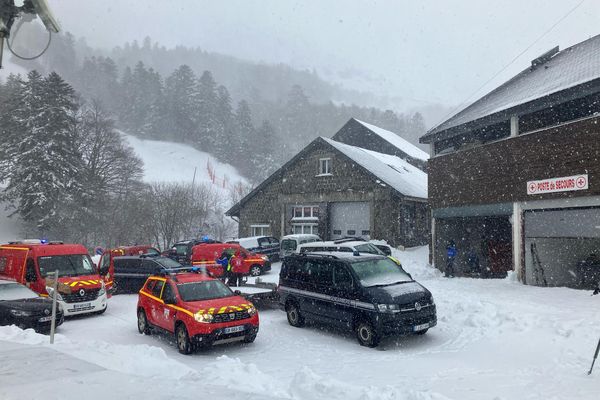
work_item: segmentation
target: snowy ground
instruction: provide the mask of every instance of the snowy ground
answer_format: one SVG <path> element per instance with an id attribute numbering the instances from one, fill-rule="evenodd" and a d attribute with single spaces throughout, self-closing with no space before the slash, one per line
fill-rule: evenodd
<path id="1" fill-rule="evenodd" d="M 218 161 L 211 155 L 184 144 L 171 142 L 152 140 L 144 140 L 128 134 L 121 132 L 123 137 L 134 149 L 137 156 L 141 158 L 144 163 L 144 181 L 149 182 L 192 182 L 194 175 L 194 169 L 196 169 L 196 183 L 202 183 L 213 184 L 216 188 L 225 189 L 240 182 L 247 184 L 246 179 L 242 177 L 236 169 L 230 165 Z"/>
<path id="2" fill-rule="evenodd" d="M 600 392 L 600 369 L 590 376 L 586 375 L 600 332 L 600 296 L 591 297 L 589 292 L 560 288 L 541 288 L 525 286 L 509 278 L 504 280 L 445 279 L 426 264 L 427 248 L 421 248 L 396 254 L 410 273 L 433 292 L 438 306 L 439 324 L 425 335 L 387 339 L 378 350 L 360 347 L 352 334 L 309 326 L 299 329 L 288 326 L 284 312 L 277 309 L 260 309 L 261 329 L 255 343 L 250 345 L 235 344 L 215 347 L 209 351 L 188 356 L 180 355 L 167 337 L 137 334 L 135 311 L 136 296 L 116 296 L 111 299 L 107 313 L 102 316 L 69 320 L 60 328 L 56 346 L 47 345 L 47 337 L 12 327 L 0 327 L 0 399 L 76 399 L 110 398 L 158 398 L 313 399 L 496 399 L 597 399 Z M 264 280 L 277 281 L 278 262 Z"/>

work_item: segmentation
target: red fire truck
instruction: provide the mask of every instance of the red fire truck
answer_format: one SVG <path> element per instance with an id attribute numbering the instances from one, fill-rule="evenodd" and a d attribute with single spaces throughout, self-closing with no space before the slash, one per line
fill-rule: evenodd
<path id="1" fill-rule="evenodd" d="M 4 245 L 0 245 L 0 278 L 13 280 L 25 285 L 42 296 L 47 296 L 52 294 L 54 279 L 54 272 L 58 270 L 57 299 L 65 316 L 69 316 L 90 313 L 103 313 L 107 307 L 107 297 L 104 282 L 98 274 L 86 248 L 80 244 L 65 244 L 61 242 L 46 242 L 38 240 L 25 240 Z"/>
<path id="2" fill-rule="evenodd" d="M 249 275 L 254 276 L 259 276 L 265 271 L 271 270 L 271 263 L 266 255 L 251 253 L 238 244 L 224 243 L 215 243 L 213 244 L 201 244 L 197 245 L 192 248 L 192 265 L 197 266 L 205 266 L 208 271 L 214 276 L 219 277 L 223 276 L 223 269 L 216 261 L 222 256 L 224 252 L 231 252 L 234 256 L 234 262 L 232 263 L 233 273 L 245 276 Z"/>

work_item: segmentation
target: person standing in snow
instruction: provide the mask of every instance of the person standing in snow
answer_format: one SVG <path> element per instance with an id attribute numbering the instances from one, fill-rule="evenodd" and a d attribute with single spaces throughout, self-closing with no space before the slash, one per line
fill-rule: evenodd
<path id="1" fill-rule="evenodd" d="M 457 253 L 455 242 L 451 239 L 447 247 L 447 263 L 445 273 L 445 277 L 454 277 L 454 263 Z"/>

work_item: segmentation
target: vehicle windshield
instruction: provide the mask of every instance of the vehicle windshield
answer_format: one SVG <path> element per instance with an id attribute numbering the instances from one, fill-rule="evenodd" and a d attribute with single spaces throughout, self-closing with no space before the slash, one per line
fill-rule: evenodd
<path id="1" fill-rule="evenodd" d="M 380 255 L 385 255 L 382 251 L 372 244 L 370 243 L 366 243 L 360 245 L 354 246 L 356 250 L 360 252 L 361 253 L 373 254 Z"/>
<path id="2" fill-rule="evenodd" d="M 68 276 L 72 276 L 91 275 L 96 273 L 92 261 L 88 255 L 74 254 L 69 255 L 64 255 L 46 256 L 38 257 L 38 263 L 41 276 L 45 277 L 49 274 L 54 273 L 55 270 L 58 270 L 59 276 L 63 277 Z"/>
<path id="3" fill-rule="evenodd" d="M 195 282 L 179 284 L 177 286 L 181 299 L 185 302 L 201 301 L 204 300 L 221 298 L 233 296 L 234 294 L 224 283 L 219 280 L 211 280 L 213 281 Z"/>
<path id="4" fill-rule="evenodd" d="M 167 269 L 179 268 L 183 266 L 179 263 L 169 258 L 163 257 L 165 258 L 153 259 L 162 266 Z"/>
<path id="5" fill-rule="evenodd" d="M 297 244 L 296 240 L 290 239 L 285 239 L 281 242 L 281 246 L 282 250 L 294 250 L 297 248 Z"/>
<path id="6" fill-rule="evenodd" d="M 397 283 L 409 282 L 413 280 L 402 268 L 392 261 L 386 258 L 384 259 L 375 259 L 356 262 L 352 262 L 351 266 L 361 282 L 362 286 L 366 287 L 391 285 Z"/>
<path id="7" fill-rule="evenodd" d="M 176 251 L 176 254 L 179 256 L 186 256 L 187 254 L 188 245 L 186 244 L 178 244 L 173 246 L 173 247 Z"/>
<path id="8" fill-rule="evenodd" d="M 38 294 L 34 292 L 25 286 L 18 283 L 9 283 L 5 284 L 0 284 L 0 301 L 7 301 L 24 299 L 37 298 Z"/>

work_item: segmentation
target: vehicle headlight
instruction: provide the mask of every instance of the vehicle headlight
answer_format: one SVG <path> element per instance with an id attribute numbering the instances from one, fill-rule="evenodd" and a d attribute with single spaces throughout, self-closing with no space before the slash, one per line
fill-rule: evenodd
<path id="1" fill-rule="evenodd" d="M 262 260 L 267 261 L 269 260 L 268 256 L 264 255 L 260 258 L 262 258 Z"/>
<path id="2" fill-rule="evenodd" d="M 48 287 L 47 285 L 46 290 L 50 298 L 54 297 L 53 296 L 54 289 L 52 287 Z M 60 293 L 57 292 L 56 297 L 58 301 L 63 301 L 63 299 Z"/>
<path id="3" fill-rule="evenodd" d="M 257 313 L 257 309 L 252 305 L 247 311 L 250 316 L 252 316 L 256 314 Z"/>
<path id="4" fill-rule="evenodd" d="M 380 312 L 397 312 L 401 309 L 400 308 L 398 304 L 379 304 L 378 303 L 377 308 Z"/>
<path id="5" fill-rule="evenodd" d="M 197 312 L 199 313 L 194 314 L 194 317 L 197 322 L 204 323 L 210 323 L 212 322 L 214 317 L 213 316 L 212 314 L 205 314 L 201 313 Z"/>
<path id="6" fill-rule="evenodd" d="M 20 317 L 27 317 L 32 315 L 32 313 L 28 311 L 11 309 L 10 312 L 13 316 Z"/>
<path id="7" fill-rule="evenodd" d="M 101 296 L 105 294 L 106 293 L 105 284 L 102 280 L 101 283 L 101 288 L 98 293 L 98 296 Z"/>

